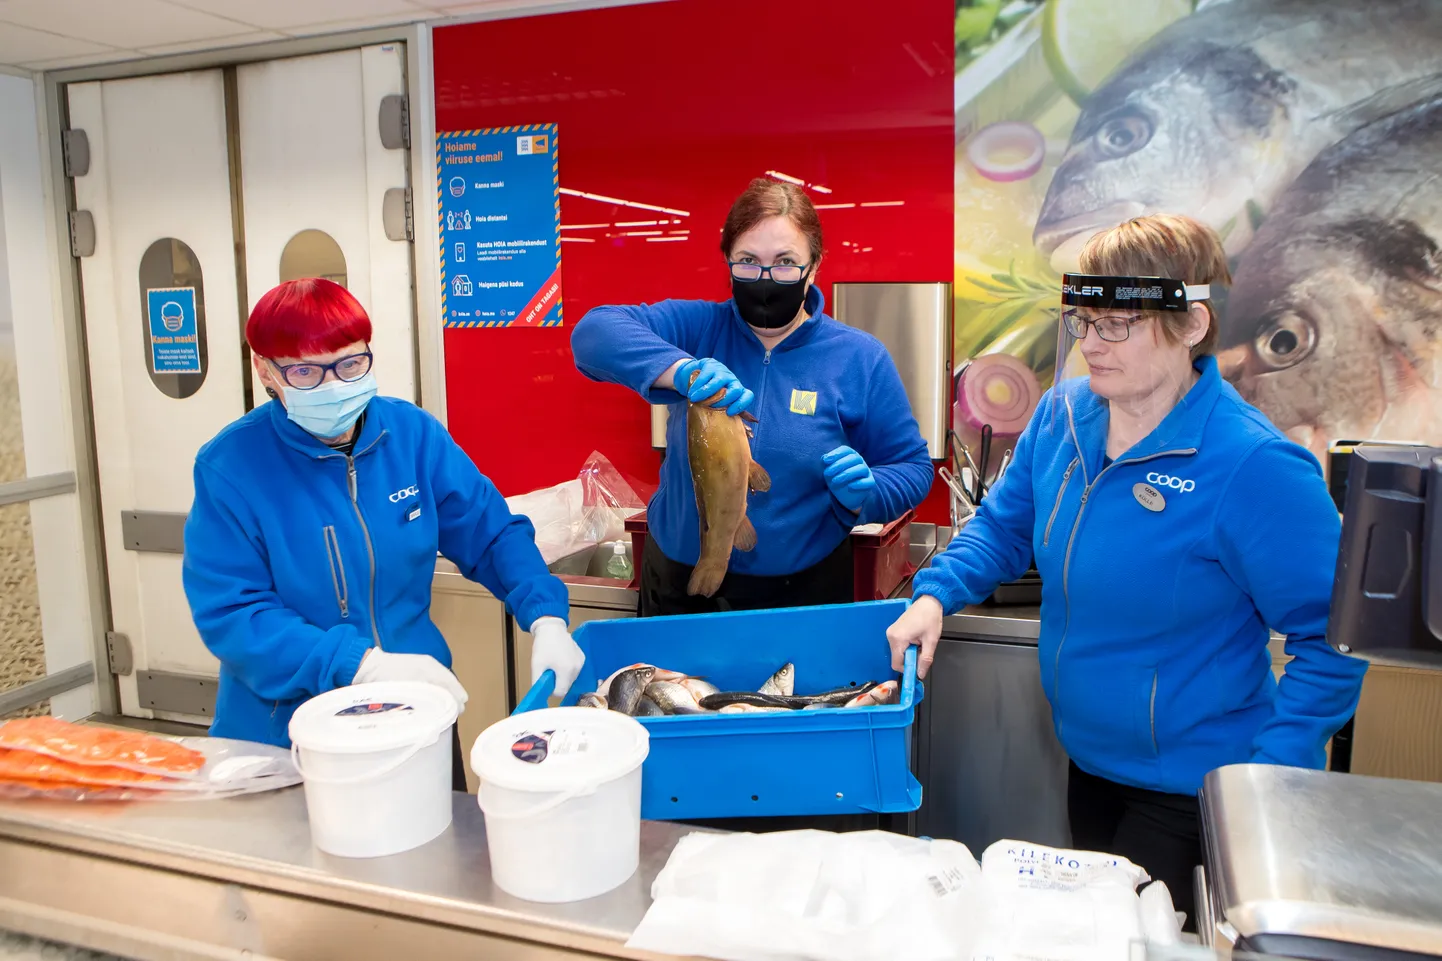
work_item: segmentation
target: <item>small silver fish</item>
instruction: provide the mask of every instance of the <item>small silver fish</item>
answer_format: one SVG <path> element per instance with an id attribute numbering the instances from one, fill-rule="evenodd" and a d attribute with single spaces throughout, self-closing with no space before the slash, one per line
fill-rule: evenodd
<path id="1" fill-rule="evenodd" d="M 657 717 L 666 715 L 668 712 L 653 700 L 648 697 L 644 696 L 637 702 L 634 714 L 635 717 Z"/>
<path id="2" fill-rule="evenodd" d="M 615 677 L 611 685 L 611 691 L 608 701 L 609 709 L 628 715 L 634 715 L 637 703 L 655 674 L 655 668 L 648 665 L 625 670 Z"/>
<path id="3" fill-rule="evenodd" d="M 606 695 L 604 695 L 592 692 L 588 692 L 581 695 L 578 700 L 576 706 L 581 707 L 604 709 L 608 707 Z"/>
<path id="4" fill-rule="evenodd" d="M 794 664 L 788 662 L 767 680 L 759 690 L 759 693 L 777 695 L 789 697 L 794 693 L 795 669 Z"/>
<path id="5" fill-rule="evenodd" d="M 679 682 L 698 702 L 702 698 L 711 694 L 719 693 L 719 689 L 714 685 L 701 678 L 693 677 L 688 677 Z"/>
<path id="6" fill-rule="evenodd" d="M 661 712 L 668 715 L 685 715 L 711 713 L 700 707 L 696 699 L 683 684 L 670 681 L 653 681 L 645 688 L 644 699 L 657 705 Z"/>
<path id="7" fill-rule="evenodd" d="M 673 671 L 665 670 L 643 662 L 636 662 L 616 670 L 598 685 L 596 692 L 600 694 L 609 696 L 611 685 L 619 675 L 627 671 L 650 666 L 654 671 L 653 679 L 679 681 L 684 679 L 686 675 Z"/>

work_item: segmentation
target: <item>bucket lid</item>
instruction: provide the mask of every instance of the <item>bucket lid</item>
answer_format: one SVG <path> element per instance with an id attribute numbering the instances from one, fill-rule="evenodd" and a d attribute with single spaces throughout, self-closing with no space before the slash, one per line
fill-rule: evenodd
<path id="1" fill-rule="evenodd" d="M 511 716 L 488 727 L 475 742 L 470 757 L 471 767 L 479 778 L 500 787 L 524 791 L 544 792 L 578 790 L 596 786 L 627 774 L 643 762 L 649 753 L 649 735 L 644 725 L 628 715 L 593 708 L 563 707 L 541 709 Z"/>
<path id="2" fill-rule="evenodd" d="M 290 720 L 289 733 L 292 741 L 304 749 L 339 754 L 359 754 L 405 747 L 429 742 L 456 721 L 460 710 L 456 699 L 442 688 L 422 682 L 398 681 L 357 684 L 335 689 L 312 698 L 298 708 Z"/>

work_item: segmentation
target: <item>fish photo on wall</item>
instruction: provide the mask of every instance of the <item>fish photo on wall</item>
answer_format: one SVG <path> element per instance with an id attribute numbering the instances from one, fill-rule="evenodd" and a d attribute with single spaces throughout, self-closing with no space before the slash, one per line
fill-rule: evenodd
<path id="1" fill-rule="evenodd" d="M 999 4 L 957 0 L 955 363 L 961 374 L 953 427 L 965 442 L 985 423 L 1019 422 L 1050 384 L 1060 279 L 1091 235 L 1140 215 L 1181 213 L 1214 227 L 1225 242 L 1236 284 L 1214 300 L 1221 311 L 1221 369 L 1242 395 L 1320 459 L 1337 437 L 1402 439 L 1442 444 L 1442 313 L 1439 302 L 1437 138 L 1442 92 L 1442 0 L 1140 0 L 1128 4 L 1075 0 Z"/>

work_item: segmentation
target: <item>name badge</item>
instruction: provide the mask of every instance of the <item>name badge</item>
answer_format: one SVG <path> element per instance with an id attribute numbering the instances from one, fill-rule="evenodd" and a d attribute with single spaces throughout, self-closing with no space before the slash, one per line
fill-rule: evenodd
<path id="1" fill-rule="evenodd" d="M 1133 486 L 1133 494 L 1138 503 L 1146 509 L 1153 512 L 1162 512 L 1165 507 L 1165 499 L 1159 490 L 1145 483 L 1138 483 Z"/>

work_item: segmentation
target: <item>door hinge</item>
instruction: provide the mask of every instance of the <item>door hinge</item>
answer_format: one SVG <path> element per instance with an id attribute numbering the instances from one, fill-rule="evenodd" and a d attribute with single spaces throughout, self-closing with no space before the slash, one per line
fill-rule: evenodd
<path id="1" fill-rule="evenodd" d="M 410 139 L 408 100 L 404 95 L 394 94 L 383 97 L 380 103 L 378 120 L 380 138 L 383 146 L 387 149 L 410 149 Z"/>
<path id="2" fill-rule="evenodd" d="M 105 633 L 109 669 L 112 674 L 123 675 L 128 675 L 132 672 L 134 667 L 132 649 L 128 636 L 118 632 L 110 631 Z"/>
<path id="3" fill-rule="evenodd" d="M 72 178 L 88 175 L 90 164 L 90 147 L 87 133 L 82 129 L 68 129 L 61 132 L 63 162 L 65 177 Z"/>
<path id="4" fill-rule="evenodd" d="M 69 212 L 68 220 L 70 248 L 72 257 L 81 258 L 93 255 L 96 247 L 96 234 L 93 215 L 88 210 L 78 210 Z"/>
<path id="5" fill-rule="evenodd" d="M 410 188 L 395 187 L 387 189 L 383 198 L 383 223 L 386 236 L 393 241 L 410 241 L 414 239 L 413 220 L 413 207 L 412 192 Z"/>

